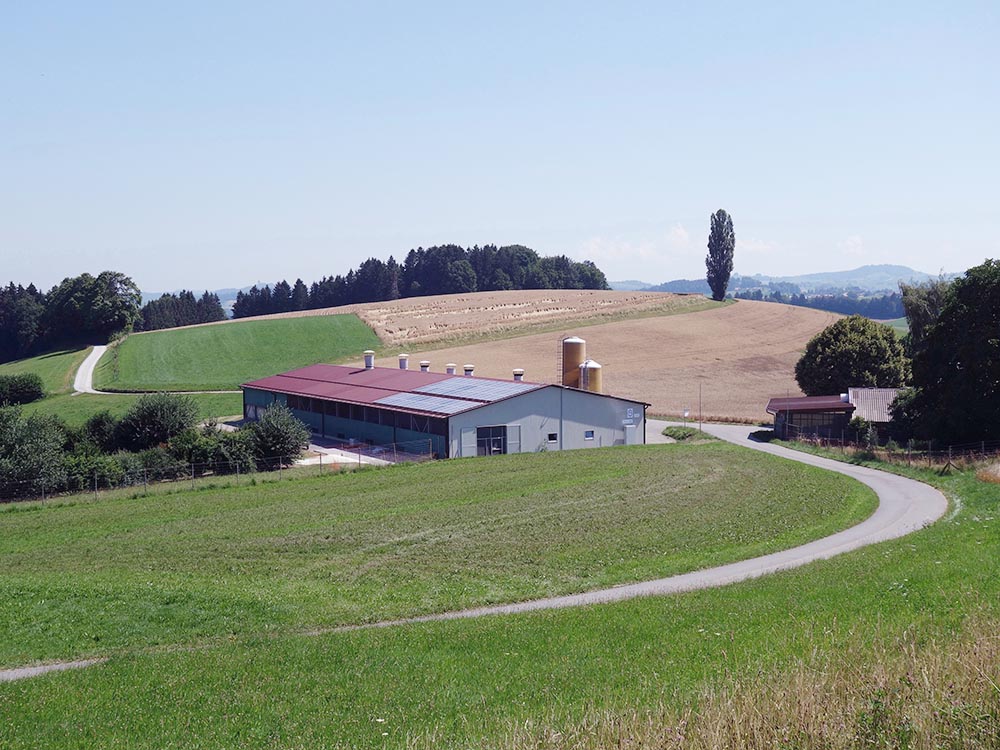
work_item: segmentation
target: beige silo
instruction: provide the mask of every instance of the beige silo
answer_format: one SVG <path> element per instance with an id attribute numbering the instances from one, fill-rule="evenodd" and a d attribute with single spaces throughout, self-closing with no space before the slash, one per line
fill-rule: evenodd
<path id="1" fill-rule="evenodd" d="M 580 367 L 586 359 L 586 344 L 583 339 L 576 337 L 569 337 L 562 340 L 562 385 L 580 388 Z"/>
<path id="2" fill-rule="evenodd" d="M 594 360 L 588 359 L 579 365 L 579 374 L 580 382 L 579 387 L 585 390 L 597 393 L 602 393 L 602 366 Z"/>

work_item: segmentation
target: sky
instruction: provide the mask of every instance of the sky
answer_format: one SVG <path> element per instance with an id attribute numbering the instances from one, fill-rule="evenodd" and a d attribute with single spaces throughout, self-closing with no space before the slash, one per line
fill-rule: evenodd
<path id="1" fill-rule="evenodd" d="M 368 257 L 403 259 L 410 248 L 440 244 L 518 244 L 597 263 L 611 280 L 701 278 L 711 213 L 722 207 L 734 218 L 737 272 L 785 275 L 852 268 L 867 263 L 899 263 L 930 273 L 964 270 L 1000 253 L 1000 3 L 851 2 L 831 3 L 437 3 L 85 2 L 4 2 L 0 25 L 0 280 L 49 287 L 67 276 L 110 269 L 128 273 L 144 291 L 220 288 L 341 274 Z"/>

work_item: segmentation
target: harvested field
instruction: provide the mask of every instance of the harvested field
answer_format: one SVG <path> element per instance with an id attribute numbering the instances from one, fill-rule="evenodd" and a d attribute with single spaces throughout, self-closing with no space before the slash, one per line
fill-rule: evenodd
<path id="1" fill-rule="evenodd" d="M 569 321 L 583 325 L 629 318 L 711 309 L 720 305 L 696 294 L 682 295 L 663 293 L 580 290 L 528 290 L 522 291 L 491 292 L 421 297 L 278 314 L 242 319 L 238 321 L 345 314 L 355 314 L 371 327 L 386 346 L 408 345 L 413 346 L 432 342 L 480 340 L 486 337 L 501 337 L 551 329 Z M 232 324 L 236 320 L 209 325 Z"/>
<path id="2" fill-rule="evenodd" d="M 811 337 L 841 316 L 832 313 L 765 302 L 739 301 L 734 304 L 690 314 L 629 319 L 590 326 L 583 330 L 573 328 L 469 345 L 429 349 L 408 348 L 412 363 L 420 359 L 431 360 L 431 370 L 441 372 L 447 362 L 475 364 L 477 375 L 510 379 L 514 367 L 526 368 L 525 379 L 537 382 L 558 382 L 559 346 L 562 336 L 578 334 L 587 340 L 587 354 L 602 364 L 605 392 L 651 402 L 650 414 L 679 415 L 688 407 L 694 420 L 698 417 L 699 381 L 702 385 L 702 410 L 705 419 L 730 419 L 755 422 L 769 418 L 764 409 L 770 396 L 802 394 L 794 379 L 794 366 Z M 381 366 L 395 366 L 395 358 L 389 357 L 378 360 Z"/>

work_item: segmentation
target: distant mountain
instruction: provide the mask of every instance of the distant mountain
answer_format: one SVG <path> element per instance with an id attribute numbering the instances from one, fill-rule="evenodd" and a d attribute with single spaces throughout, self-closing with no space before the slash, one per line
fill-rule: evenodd
<path id="1" fill-rule="evenodd" d="M 861 292 L 873 293 L 882 292 L 898 292 L 898 282 L 915 283 L 923 282 L 938 276 L 912 269 L 906 266 L 885 264 L 863 266 L 851 270 L 806 274 L 795 276 L 769 276 L 758 274 L 743 276 L 734 273 L 727 288 L 729 292 L 762 288 L 777 289 L 783 293 L 806 293 L 811 294 L 852 289 Z M 677 279 L 658 284 L 627 288 L 678 293 L 698 293 L 711 294 L 707 282 L 703 279 Z M 646 282 L 616 282 L 642 285 Z M 957 274 L 945 274 L 949 279 Z"/>
<path id="2" fill-rule="evenodd" d="M 609 285 L 612 290 L 621 291 L 642 291 L 647 290 L 654 285 L 638 280 L 623 280 L 621 281 L 608 281 Z"/>
<path id="3" fill-rule="evenodd" d="M 795 284 L 804 292 L 821 292 L 826 289 L 847 289 L 854 288 L 868 292 L 897 291 L 899 282 L 914 283 L 923 282 L 938 276 L 915 270 L 907 266 L 883 264 L 881 265 L 866 265 L 851 270 L 808 274 L 796 276 L 772 277 L 761 275 L 754 275 L 761 283 L 782 282 Z"/>

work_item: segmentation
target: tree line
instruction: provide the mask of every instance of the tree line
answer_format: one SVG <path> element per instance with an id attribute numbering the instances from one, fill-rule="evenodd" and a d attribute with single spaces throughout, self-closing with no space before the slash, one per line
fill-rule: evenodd
<path id="1" fill-rule="evenodd" d="M 308 286 L 299 278 L 292 285 L 284 280 L 238 293 L 232 314 L 236 318 L 275 313 L 390 300 L 409 297 L 489 291 L 532 289 L 609 289 L 604 273 L 590 261 L 576 262 L 564 256 L 540 256 L 532 249 L 518 245 L 499 247 L 494 245 L 476 246 L 466 249 L 456 244 L 410 250 L 402 264 L 390 256 L 386 262 L 372 257 L 345 274 L 322 278 Z"/>
<path id="2" fill-rule="evenodd" d="M 196 298 L 193 292 L 186 290 L 176 293 L 166 293 L 157 299 L 151 300 L 143 306 L 139 323 L 135 328 L 147 331 L 221 321 L 227 318 L 225 311 L 217 295 L 206 290 L 200 298 Z"/>
<path id="3" fill-rule="evenodd" d="M 129 330 L 140 317 L 141 293 L 130 277 L 118 272 L 106 271 L 95 277 L 88 273 L 66 278 L 44 294 L 31 283 L 26 287 L 11 283 L 0 289 L 0 362 L 18 359 L 37 351 L 83 342 L 106 341 L 118 332 Z"/>
<path id="4" fill-rule="evenodd" d="M 93 415 L 79 428 L 71 428 L 54 415 L 24 414 L 19 406 L 0 406 L 0 501 L 48 494 L 133 485 L 196 476 L 273 470 L 296 459 L 308 443 L 309 431 L 284 405 L 269 406 L 259 420 L 232 432 L 222 432 L 213 424 L 198 426 L 198 407 L 188 396 L 160 393 L 141 396 L 120 419 L 106 410 Z"/>
<path id="5" fill-rule="evenodd" d="M 904 317 L 903 295 L 896 293 L 871 297 L 863 297 L 853 293 L 835 294 L 824 294 L 807 296 L 803 293 L 784 293 L 778 290 L 773 290 L 766 296 L 761 289 L 737 291 L 734 296 L 737 299 L 757 300 L 780 303 L 839 313 L 845 315 L 858 315 L 877 320 L 886 320 Z"/>

